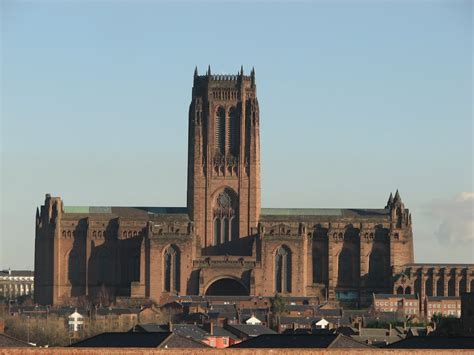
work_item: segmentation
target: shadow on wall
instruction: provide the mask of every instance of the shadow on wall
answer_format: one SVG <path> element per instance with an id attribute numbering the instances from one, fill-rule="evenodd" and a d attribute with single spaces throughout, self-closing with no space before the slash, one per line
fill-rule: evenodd
<path id="1" fill-rule="evenodd" d="M 205 256 L 219 255 L 242 256 L 252 256 L 252 251 L 255 240 L 255 236 L 246 236 L 248 237 L 243 237 L 236 240 L 227 241 L 220 244 L 206 247 L 202 248 L 202 255 Z"/>

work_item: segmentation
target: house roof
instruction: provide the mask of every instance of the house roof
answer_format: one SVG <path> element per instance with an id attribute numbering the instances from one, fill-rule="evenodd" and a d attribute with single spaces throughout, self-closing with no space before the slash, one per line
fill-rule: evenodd
<path id="1" fill-rule="evenodd" d="M 172 331 L 174 333 L 178 334 L 182 336 L 191 338 L 200 341 L 205 339 L 208 337 L 209 333 L 205 330 L 199 326 L 194 324 L 173 324 Z"/>
<path id="2" fill-rule="evenodd" d="M 136 332 L 169 332 L 169 328 L 167 324 L 145 323 L 147 324 L 138 324 L 134 326 L 133 331 Z"/>
<path id="3" fill-rule="evenodd" d="M 237 335 L 243 334 L 248 337 L 256 337 L 260 335 L 267 334 L 277 334 L 275 331 L 269 328 L 262 325 L 240 324 L 233 324 L 231 325 L 229 324 L 225 326 L 227 330 Z"/>
<path id="4" fill-rule="evenodd" d="M 333 334 L 268 334 L 255 337 L 231 346 L 231 348 L 370 348 L 370 346 L 358 342 L 341 334 L 337 335 Z"/>
<path id="5" fill-rule="evenodd" d="M 0 348 L 20 347 L 30 347 L 31 345 L 21 340 L 14 338 L 2 333 L 0 333 Z"/>
<path id="6" fill-rule="evenodd" d="M 397 349 L 474 349 L 474 337 L 429 336 L 416 336 L 412 337 L 408 337 L 402 340 L 393 343 L 386 346 L 386 348 Z"/>
<path id="7" fill-rule="evenodd" d="M 137 333 L 111 332 L 109 333 L 103 333 L 81 341 L 75 343 L 69 346 L 72 347 L 107 347 L 126 348 L 130 347 L 137 348 L 157 348 L 171 333 L 167 332 L 147 333 Z"/>
<path id="8" fill-rule="evenodd" d="M 444 301 L 442 300 L 449 301 L 456 301 L 454 300 L 460 301 L 461 299 L 461 297 L 453 296 L 426 296 L 427 301 Z"/>
<path id="9" fill-rule="evenodd" d="M 395 298 L 412 299 L 417 299 L 419 298 L 415 295 L 407 294 L 373 294 L 374 298 L 379 299 L 391 299 Z"/>
<path id="10" fill-rule="evenodd" d="M 0 277 L 8 276 L 23 277 L 34 277 L 34 271 L 26 270 L 0 270 Z"/>

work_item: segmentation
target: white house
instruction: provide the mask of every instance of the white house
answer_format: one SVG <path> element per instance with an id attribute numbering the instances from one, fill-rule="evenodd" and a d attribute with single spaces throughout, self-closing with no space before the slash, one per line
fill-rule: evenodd
<path id="1" fill-rule="evenodd" d="M 259 319 L 252 315 L 250 318 L 245 321 L 246 324 L 253 325 L 261 325 L 262 322 Z"/>
<path id="2" fill-rule="evenodd" d="M 329 324 L 329 322 L 323 318 L 320 318 L 322 319 L 315 323 L 317 329 L 327 329 Z"/>
<path id="3" fill-rule="evenodd" d="M 69 315 L 68 319 L 69 331 L 71 332 L 75 332 L 82 331 L 84 327 L 84 318 L 81 314 L 77 312 L 76 308 L 75 312 L 70 315 Z"/>

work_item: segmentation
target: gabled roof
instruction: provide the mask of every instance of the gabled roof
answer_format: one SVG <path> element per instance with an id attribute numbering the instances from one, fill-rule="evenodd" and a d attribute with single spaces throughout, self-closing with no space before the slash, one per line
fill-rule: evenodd
<path id="1" fill-rule="evenodd" d="M 238 336 L 242 334 L 247 337 L 256 337 L 260 335 L 267 334 L 277 334 L 275 331 L 269 328 L 262 325 L 240 324 L 229 324 L 225 326 L 227 330 Z"/>

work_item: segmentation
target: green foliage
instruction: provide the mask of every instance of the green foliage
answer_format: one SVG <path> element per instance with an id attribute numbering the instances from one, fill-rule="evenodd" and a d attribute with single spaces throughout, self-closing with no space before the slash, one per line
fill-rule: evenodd
<path id="1" fill-rule="evenodd" d="M 286 306 L 282 297 L 280 294 L 276 293 L 274 297 L 270 299 L 271 303 L 271 311 L 276 315 L 280 315 L 286 313 Z"/>

